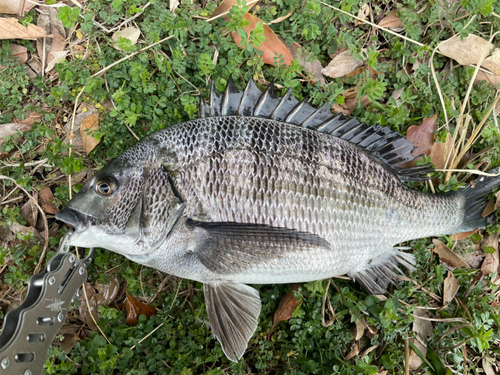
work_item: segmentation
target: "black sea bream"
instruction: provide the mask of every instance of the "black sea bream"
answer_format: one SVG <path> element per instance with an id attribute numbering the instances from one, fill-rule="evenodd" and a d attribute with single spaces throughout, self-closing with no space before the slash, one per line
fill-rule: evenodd
<path id="1" fill-rule="evenodd" d="M 384 293 L 387 285 L 397 279 L 395 272 L 400 264 L 411 270 L 415 262 L 413 256 L 393 247 L 402 242 L 422 237 L 459 232 L 486 225 L 486 220 L 481 215 L 487 194 L 499 183 L 499 178 L 483 178 L 461 191 L 438 195 L 425 194 L 406 187 L 402 182 L 425 179 L 432 168 L 428 165 L 405 169 L 400 165 L 414 159 L 412 143 L 387 128 L 376 126 L 370 127 L 356 120 L 332 115 L 328 104 L 316 110 L 305 102 L 299 103 L 289 91 L 283 98 L 277 96 L 271 84 L 263 94 L 251 80 L 243 92 L 239 91 L 230 80 L 225 93 L 221 96 L 212 87 L 209 102 L 200 107 L 201 118 L 181 123 L 149 135 L 100 170 L 56 217 L 76 229 L 70 240 L 72 245 L 86 247 L 101 247 L 124 255 L 134 261 L 170 274 L 203 282 L 207 310 L 212 329 L 228 358 L 234 361 L 241 358 L 256 328 L 261 305 L 258 292 L 247 284 L 267 284 L 311 281 L 346 274 L 374 294 Z"/>

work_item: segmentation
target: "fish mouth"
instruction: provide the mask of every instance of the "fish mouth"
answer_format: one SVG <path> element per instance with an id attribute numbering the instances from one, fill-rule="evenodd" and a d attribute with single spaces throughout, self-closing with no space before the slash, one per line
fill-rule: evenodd
<path id="1" fill-rule="evenodd" d="M 89 226 L 92 220 L 92 217 L 70 208 L 67 208 L 60 211 L 55 214 L 55 218 L 73 227 L 76 233 L 85 231 Z"/>

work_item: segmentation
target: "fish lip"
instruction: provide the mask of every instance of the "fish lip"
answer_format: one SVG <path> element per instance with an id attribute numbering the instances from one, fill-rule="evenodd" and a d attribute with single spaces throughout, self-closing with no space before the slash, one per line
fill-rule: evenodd
<path id="1" fill-rule="evenodd" d="M 73 209 L 69 208 L 65 208 L 55 214 L 55 218 L 71 226 L 75 229 L 75 233 L 84 232 L 89 226 L 93 219 L 91 216 L 85 214 Z"/>

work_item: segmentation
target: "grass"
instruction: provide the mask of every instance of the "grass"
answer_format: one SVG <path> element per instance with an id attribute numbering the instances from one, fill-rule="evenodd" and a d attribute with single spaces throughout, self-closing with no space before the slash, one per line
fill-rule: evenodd
<path id="1" fill-rule="evenodd" d="M 264 1 L 251 10 L 266 23 L 292 12 L 290 17 L 269 27 L 287 43 L 297 42 L 325 67 L 337 49 L 346 48 L 358 55 L 366 47 L 367 65 L 378 74 L 372 76 L 368 70 L 353 77 L 327 79 L 327 85 L 316 84 L 296 60 L 290 67 L 264 65 L 254 48 L 239 49 L 229 33 L 240 29 L 242 12 L 236 12 L 230 25 L 222 18 L 208 20 L 218 3 L 182 1 L 174 16 L 166 2 L 139 0 L 81 2 L 82 8 L 60 8 L 60 18 L 70 30 L 70 40 L 75 43 L 67 60 L 57 65 L 54 74 L 29 79 L 24 68 L 13 61 L 7 40 L 0 48 L 0 124 L 24 119 L 31 111 L 42 114 L 30 131 L 7 138 L 0 147 L 9 155 L 0 162 L 0 174 L 9 178 L 2 179 L 1 223 L 0 274 L 5 282 L 0 287 L 0 318 L 10 305 L 17 305 L 25 295 L 27 282 L 36 268 L 52 256 L 65 229 L 57 226 L 52 214 L 45 214 L 48 225 L 36 224 L 37 231 L 49 230 L 47 245 L 28 234 L 10 235 L 9 226 L 16 222 L 27 225 L 20 208 L 45 185 L 54 193 L 53 203 L 61 209 L 84 183 L 77 178 L 83 170 L 95 171 L 145 135 L 196 116 L 199 93 L 206 97 L 210 78 L 221 91 L 231 73 L 240 88 L 253 76 L 262 87 L 274 79 L 283 94 L 290 87 L 299 99 L 308 95 L 312 104 L 343 104 L 343 90 L 356 87 L 359 99 L 366 94 L 371 102 L 365 107 L 359 101 L 353 115 L 370 124 L 380 123 L 404 134 L 408 128 L 437 113 L 436 137 L 445 140 L 447 131 L 454 140 L 449 167 L 473 172 L 500 166 L 500 135 L 491 107 L 497 98 L 494 87 L 484 82 L 473 84 L 474 68 L 458 66 L 435 51 L 441 41 L 473 33 L 498 44 L 495 32 L 500 29 L 499 5 L 489 0 L 475 0 L 448 4 L 449 10 L 439 2 L 407 0 L 397 4 L 381 0 L 370 3 L 374 25 L 394 9 L 403 22 L 402 39 L 363 23 L 353 24 L 362 3 L 352 0 L 342 2 L 290 0 Z M 98 305 L 102 334 L 82 319 L 77 304 L 68 315 L 68 329 L 59 335 L 50 351 L 45 374 L 230 374 L 234 373 L 343 374 L 403 374 L 408 370 L 405 359 L 414 345 L 415 310 L 426 310 L 434 331 L 426 341 L 429 349 L 421 366 L 409 373 L 422 374 L 479 373 L 488 361 L 500 362 L 500 319 L 492 304 L 499 299 L 495 273 L 477 282 L 478 269 L 457 269 L 452 272 L 460 287 L 457 296 L 443 307 L 443 283 L 450 273 L 432 252 L 432 239 L 426 238 L 410 242 L 419 267 L 401 287 L 380 298 L 368 295 L 357 284 L 338 278 L 300 285 L 298 293 L 304 299 L 288 321 L 279 322 L 269 335 L 280 298 L 291 290 L 289 285 L 257 285 L 263 304 L 258 328 L 243 359 L 237 364 L 229 362 L 205 325 L 207 318 L 200 283 L 171 277 L 133 263 L 114 253 L 99 249 L 89 271 L 89 283 L 99 288 L 117 277 L 120 288 L 109 305 Z M 101 142 L 89 156 L 64 140 L 71 131 L 75 111 L 95 107 L 101 115 L 99 130 L 94 134 Z M 147 319 L 142 314 L 136 327 L 125 323 L 125 290 L 158 308 L 158 315 Z M 438 238 L 450 247 L 459 248 L 464 256 L 478 249 L 489 234 L 500 232 L 497 223 L 456 244 L 447 236 Z M 119 39 L 121 51 L 112 47 L 110 31 L 135 16 L 129 23 L 142 31 L 137 46 Z M 468 173 L 438 171 L 441 184 L 435 187 L 437 193 L 456 189 L 470 178 Z M 22 23 L 35 23 L 39 13 L 33 10 L 23 16 Z M 414 182 L 413 187 L 425 191 L 434 189 L 432 185 Z M 402 88 L 399 104 L 389 97 Z M 19 42 L 36 53 L 31 41 Z M 334 319 L 327 328 L 321 323 L 330 319 L 332 310 Z M 469 165 L 460 164 L 463 156 L 470 158 Z M 363 336 L 355 338 L 364 321 Z"/>

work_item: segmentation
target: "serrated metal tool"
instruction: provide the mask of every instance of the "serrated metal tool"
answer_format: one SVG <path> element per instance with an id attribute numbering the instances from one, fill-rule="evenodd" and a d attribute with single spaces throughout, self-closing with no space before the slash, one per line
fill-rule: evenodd
<path id="1" fill-rule="evenodd" d="M 70 303 L 82 293 L 80 288 L 87 278 L 87 267 L 91 261 L 95 249 L 90 250 L 89 254 L 85 259 L 79 260 L 75 254 L 69 253 L 69 239 L 73 232 L 71 229 L 61 240 L 58 251 L 49 261 L 45 270 L 31 277 L 26 298 L 20 306 L 6 314 L 2 330 L 0 334 L 0 375 L 35 375 L 42 374 L 50 346 L 57 333 L 65 322 Z"/>

